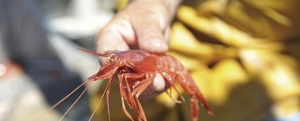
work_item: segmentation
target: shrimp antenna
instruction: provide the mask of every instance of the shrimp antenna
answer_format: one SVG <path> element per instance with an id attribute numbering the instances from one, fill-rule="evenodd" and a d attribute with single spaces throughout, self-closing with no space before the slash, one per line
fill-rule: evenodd
<path id="1" fill-rule="evenodd" d="M 77 48 L 77 49 L 85 52 L 88 53 L 99 56 L 104 57 L 109 57 L 115 53 L 114 51 L 107 51 L 101 54 L 100 53 L 92 52 L 92 51 L 80 48 Z"/>
<path id="2" fill-rule="evenodd" d="M 71 109 L 78 101 L 87 90 L 92 82 L 93 81 L 86 81 L 82 84 L 86 84 L 84 83 L 89 82 L 89 84 L 87 86 L 79 96 L 68 109 L 65 113 L 61 118 L 59 121 L 62 121 L 63 119 Z M 79 87 L 80 87 L 83 85 L 81 84 Z M 74 92 L 72 91 L 70 94 L 71 94 Z M 75 89 L 74 93 L 76 91 Z"/>
<path id="3" fill-rule="evenodd" d="M 86 81 L 84 82 L 76 88 L 66 96 L 54 105 L 51 107 L 41 115 L 38 119 L 39 120 L 47 113 L 52 110 L 60 104 L 75 92 L 86 83 L 89 81 Z"/>

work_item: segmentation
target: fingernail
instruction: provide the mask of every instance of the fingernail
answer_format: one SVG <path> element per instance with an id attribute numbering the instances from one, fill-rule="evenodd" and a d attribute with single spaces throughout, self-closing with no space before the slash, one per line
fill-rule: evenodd
<path id="1" fill-rule="evenodd" d="M 151 41 L 150 39 L 149 46 L 150 50 L 151 48 L 151 52 L 158 53 L 163 53 L 167 52 L 168 48 L 168 46 L 166 45 L 167 44 L 162 41 L 164 40 L 153 39 Z"/>

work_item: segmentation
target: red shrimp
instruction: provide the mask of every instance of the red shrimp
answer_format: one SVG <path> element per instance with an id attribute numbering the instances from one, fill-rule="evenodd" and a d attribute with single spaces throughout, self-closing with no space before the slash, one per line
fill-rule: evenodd
<path id="1" fill-rule="evenodd" d="M 88 53 L 103 57 L 110 57 L 105 64 L 103 64 L 99 71 L 95 74 L 88 78 L 86 82 L 90 82 L 99 80 L 108 79 L 108 84 L 105 90 L 106 96 L 106 103 L 109 113 L 109 99 L 110 87 L 113 80 L 114 74 L 118 77 L 123 111 L 130 120 L 135 121 L 132 117 L 128 112 L 125 105 L 126 100 L 127 105 L 134 110 L 136 114 L 139 121 L 147 121 L 143 108 L 138 98 L 143 91 L 152 84 L 156 75 L 159 74 L 163 77 L 169 86 L 177 92 L 182 101 L 184 101 L 183 97 L 175 86 L 174 84 L 175 82 L 179 83 L 186 93 L 190 95 L 191 105 L 190 103 L 191 114 L 193 121 L 198 121 L 198 101 L 200 100 L 207 111 L 209 115 L 213 115 L 212 111 L 205 100 L 199 89 L 189 73 L 178 60 L 173 57 L 169 55 L 163 54 L 154 54 L 150 53 L 140 50 L 118 51 L 107 51 L 101 54 L 78 48 L 78 49 Z M 63 98 L 57 105 L 64 100 Z M 92 118 L 95 112 L 95 110 L 91 117 Z M 171 92 L 165 91 L 169 94 Z M 73 93 L 72 91 L 69 95 Z M 102 97 L 105 95 L 103 93 Z M 77 103 L 75 101 L 73 104 Z M 55 107 L 56 105 L 52 106 Z"/>

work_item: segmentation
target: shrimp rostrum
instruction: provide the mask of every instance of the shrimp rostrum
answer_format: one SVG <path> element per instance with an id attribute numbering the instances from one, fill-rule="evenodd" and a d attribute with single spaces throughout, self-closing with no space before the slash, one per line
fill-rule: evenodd
<path id="1" fill-rule="evenodd" d="M 186 93 L 190 96 L 191 105 L 191 113 L 193 121 L 198 121 L 198 101 L 200 100 L 205 108 L 209 114 L 213 115 L 213 114 L 196 84 L 189 73 L 183 66 L 180 62 L 173 57 L 169 55 L 163 54 L 154 54 L 150 53 L 140 50 L 116 51 L 107 51 L 103 53 L 96 53 L 82 49 L 78 49 L 98 56 L 110 58 L 102 66 L 99 71 L 95 74 L 88 78 L 88 81 L 94 81 L 99 80 L 108 79 L 108 84 L 106 88 L 106 100 L 109 112 L 109 94 L 110 86 L 113 80 L 113 77 L 116 75 L 119 81 L 119 87 L 121 96 L 122 106 L 123 111 L 129 119 L 133 120 L 132 116 L 127 112 L 125 101 L 128 106 L 134 110 L 136 114 L 139 121 L 143 120 L 146 121 L 147 119 L 144 112 L 143 108 L 138 98 L 153 82 L 156 75 L 159 74 L 162 76 L 167 84 L 178 93 L 179 97 L 184 101 L 183 97 L 175 86 L 174 83 L 179 83 Z M 168 91 L 165 92 L 169 93 Z"/>

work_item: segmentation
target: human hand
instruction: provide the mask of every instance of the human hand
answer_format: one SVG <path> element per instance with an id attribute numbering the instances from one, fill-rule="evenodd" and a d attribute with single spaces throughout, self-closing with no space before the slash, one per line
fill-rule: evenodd
<path id="1" fill-rule="evenodd" d="M 163 53 L 167 52 L 168 48 L 169 39 L 170 33 L 170 23 L 175 13 L 177 7 L 181 0 L 133 0 L 130 4 L 117 14 L 99 33 L 96 40 L 96 51 L 99 53 L 103 52 L 107 50 L 120 50 L 139 49 L 154 53 Z M 164 80 L 161 75 L 157 75 L 154 80 L 153 84 L 147 89 L 146 88 L 145 94 L 150 95 L 145 98 L 153 97 L 160 93 L 164 91 L 166 85 Z M 99 60 L 104 63 L 106 59 L 103 58 Z M 143 97 L 143 93 L 141 96 Z"/>

